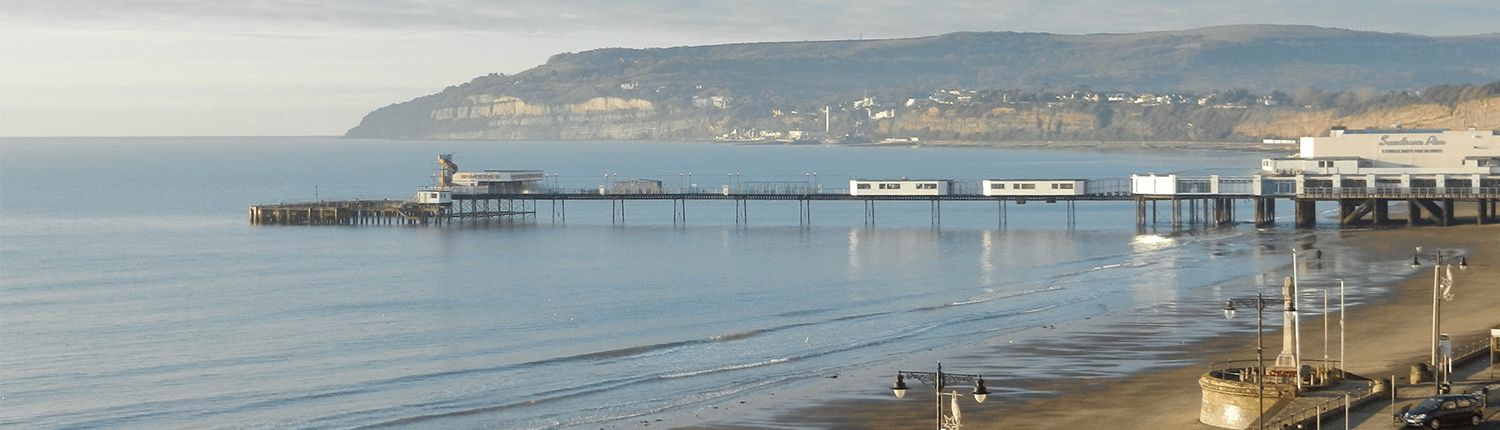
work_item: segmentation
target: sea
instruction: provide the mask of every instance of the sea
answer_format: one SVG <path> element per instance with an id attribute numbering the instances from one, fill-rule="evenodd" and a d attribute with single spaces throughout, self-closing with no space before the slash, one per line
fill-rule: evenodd
<path id="1" fill-rule="evenodd" d="M 535 202 L 536 216 L 500 222 L 439 225 L 295 226 L 251 225 L 246 208 L 254 204 L 341 199 L 407 198 L 433 182 L 437 155 L 450 152 L 461 170 L 541 169 L 550 188 L 593 191 L 616 180 L 653 179 L 670 189 L 711 190 L 760 184 L 793 184 L 824 192 L 844 192 L 851 178 L 942 178 L 969 185 L 987 178 L 1079 178 L 1123 181 L 1132 174 L 1241 175 L 1254 173 L 1264 152 L 1187 149 L 1054 150 L 917 146 L 742 145 L 696 142 L 417 141 L 300 137 L 0 138 L 0 428 L 429 428 L 568 429 L 790 422 L 777 416 L 795 408 L 768 400 L 771 393 L 804 393 L 803 398 L 888 397 L 890 368 L 978 354 L 1001 340 L 1039 327 L 1104 325 L 1111 315 L 1168 315 L 1137 337 L 1162 345 L 1248 333 L 1254 318 L 1222 319 L 1225 299 L 1277 293 L 1300 249 L 1302 278 L 1309 307 L 1337 278 L 1349 281 L 1351 306 L 1385 295 L 1379 284 L 1400 276 L 1341 242 L 1338 228 L 1292 229 L 1288 204 L 1275 227 L 1255 229 L 1244 201 L 1236 225 L 1171 227 L 1167 204 L 1159 207 L 1158 223 L 1139 229 L 1131 202 L 1079 202 L 1071 221 L 1066 203 L 879 202 L 872 226 L 860 202 L 814 201 L 805 223 L 797 201 L 750 201 L 738 221 L 730 201 L 687 201 L 678 220 L 671 202 L 627 201 L 626 218 L 616 219 L 610 201 Z M 1014 361 L 1060 373 L 1090 371 L 1113 377 L 1173 363 L 1163 348 L 1123 358 L 1051 357 L 1043 350 L 1015 353 Z M 999 407 L 1007 402 L 1006 369 L 993 374 Z"/>

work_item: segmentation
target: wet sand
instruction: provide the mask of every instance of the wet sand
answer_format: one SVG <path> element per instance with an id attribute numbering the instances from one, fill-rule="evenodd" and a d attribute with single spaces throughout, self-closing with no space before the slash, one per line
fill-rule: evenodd
<path id="1" fill-rule="evenodd" d="M 1212 362 L 1233 359 L 1254 359 L 1253 330 L 1240 337 L 1189 339 L 1178 345 L 1131 341 L 1143 332 L 1154 329 L 1155 313 L 1212 314 L 1211 303 L 1189 305 L 1115 313 L 1075 327 L 1059 326 L 1004 336 L 987 347 L 995 354 L 981 353 L 954 357 L 936 352 L 913 363 L 936 358 L 960 370 L 991 374 L 1025 374 L 1026 363 L 1008 362 L 1019 353 L 1052 360 L 1081 361 L 1090 364 L 1071 374 L 1024 377 L 991 382 L 991 401 L 977 406 L 968 399 L 962 404 L 965 427 L 972 429 L 1026 427 L 1031 428 L 1214 429 L 1197 422 L 1201 392 L 1196 381 Z M 1409 261 L 1414 246 L 1464 250 L 1471 268 L 1456 272 L 1455 300 L 1442 303 L 1442 326 L 1458 346 L 1485 339 L 1489 329 L 1500 324 L 1500 225 L 1408 228 L 1343 233 L 1345 241 L 1387 261 Z M 1346 368 L 1354 373 L 1378 379 L 1395 375 L 1405 379 L 1411 364 L 1427 360 L 1431 334 L 1432 270 L 1428 264 L 1413 275 L 1388 287 L 1393 291 L 1384 299 L 1350 309 L 1346 317 Z M 881 390 L 823 394 L 795 400 L 806 405 L 768 420 L 728 420 L 699 428 L 780 428 L 903 429 L 933 427 L 934 405 L 923 385 L 913 384 L 912 394 L 900 402 Z M 1303 357 L 1322 358 L 1322 319 L 1303 314 Z M 1268 317 L 1265 354 L 1270 361 L 1281 350 L 1280 330 Z M 1131 374 L 1132 354 L 1151 348 L 1154 366 Z M 892 372 L 872 369 L 868 374 L 845 376 L 869 379 Z M 1098 366 L 1100 372 L 1088 372 L 1088 366 Z"/>

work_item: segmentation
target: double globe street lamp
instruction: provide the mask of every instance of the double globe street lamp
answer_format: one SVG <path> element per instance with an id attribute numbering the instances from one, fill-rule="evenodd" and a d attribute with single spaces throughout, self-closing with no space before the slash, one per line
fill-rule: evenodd
<path id="1" fill-rule="evenodd" d="M 962 428 L 961 415 L 958 409 L 958 398 L 965 396 L 954 389 L 951 393 L 942 393 L 944 389 L 951 386 L 966 386 L 973 387 L 972 395 L 976 403 L 982 403 L 986 400 L 989 393 L 981 376 L 968 374 L 948 373 L 942 371 L 942 367 L 939 362 L 937 372 L 898 371 L 896 383 L 891 387 L 892 393 L 899 399 L 904 397 L 909 389 L 904 381 L 907 377 L 934 386 L 936 413 L 936 430 L 958 430 Z M 953 400 L 952 414 L 945 416 L 942 404 L 943 396 L 950 396 Z"/>
<path id="2" fill-rule="evenodd" d="M 1254 299 L 1231 299 L 1226 301 L 1223 312 L 1226 319 L 1233 319 L 1237 312 L 1237 305 L 1253 307 L 1256 311 L 1256 343 L 1257 367 L 1253 373 L 1258 385 L 1258 409 L 1259 413 L 1257 422 L 1262 430 L 1264 426 L 1264 397 L 1265 393 L 1264 378 L 1265 371 L 1263 349 L 1263 312 L 1269 303 L 1275 303 L 1267 300 L 1258 292 Z M 1295 302 L 1284 302 L 1289 310 L 1294 310 Z"/>
<path id="3" fill-rule="evenodd" d="M 1411 263 L 1412 268 L 1420 267 L 1423 257 L 1434 262 L 1433 283 L 1432 320 L 1432 333 L 1430 355 L 1430 363 L 1433 367 L 1435 388 L 1441 393 L 1447 374 L 1443 361 L 1439 357 L 1440 326 L 1441 310 L 1441 300 L 1452 300 L 1453 281 L 1451 268 L 1456 265 L 1461 271 L 1468 268 L 1466 257 L 1459 256 L 1457 251 L 1445 250 L 1439 250 L 1424 255 L 1421 247 L 1416 247 Z M 1441 275 L 1445 268 L 1447 270 L 1446 279 Z M 1458 264 L 1451 263 L 1454 257 L 1458 258 Z"/>

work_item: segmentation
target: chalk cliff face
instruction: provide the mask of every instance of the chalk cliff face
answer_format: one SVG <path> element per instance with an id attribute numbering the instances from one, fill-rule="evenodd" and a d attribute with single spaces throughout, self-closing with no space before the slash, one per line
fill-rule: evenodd
<path id="1" fill-rule="evenodd" d="M 434 130 L 416 137 L 463 139 L 641 139 L 663 137 L 662 130 L 691 128 L 691 124 L 666 120 L 649 100 L 612 97 L 595 97 L 581 102 L 555 105 L 528 103 L 519 97 L 487 94 L 463 96 L 458 103 L 435 106 L 429 113 L 428 125 Z"/>
<path id="2" fill-rule="evenodd" d="M 352 137 L 463 139 L 701 139 L 744 130 L 821 131 L 826 125 L 834 135 L 855 134 L 870 138 L 917 136 L 932 139 L 1180 139 L 1203 140 L 1243 139 L 1308 130 L 1317 135 L 1338 120 L 1443 123 L 1441 111 L 1458 109 L 1452 102 L 1390 114 L 1353 110 L 1349 106 L 1252 105 L 1223 110 L 1195 103 L 1166 106 L 1071 102 L 901 104 L 908 99 L 924 100 L 939 90 L 1102 91 L 1211 93 L 1232 90 L 1253 92 L 1366 89 L 1373 91 L 1414 90 L 1434 84 L 1500 81 L 1500 34 L 1458 37 L 1431 37 L 1295 26 L 1230 26 L 1171 32 L 1083 35 L 1020 33 L 960 33 L 912 39 L 741 44 L 653 49 L 608 49 L 556 55 L 543 65 L 514 75 L 490 74 L 434 94 L 374 110 L 346 134 Z M 1463 109 L 1484 112 L 1497 108 L 1484 103 Z M 850 104 L 863 98 L 877 100 L 876 106 Z M 1461 118 L 1490 118 L 1484 113 L 1457 114 Z M 833 106 L 827 117 L 820 113 L 824 106 Z"/>
<path id="3" fill-rule="evenodd" d="M 459 103 L 439 105 L 430 110 L 427 125 L 431 131 L 415 136 L 426 138 L 471 139 L 561 139 L 566 140 L 589 139 L 611 139 L 688 138 L 702 135 L 707 129 L 700 121 L 684 115 L 674 119 L 660 111 L 651 100 L 612 97 L 595 97 L 581 102 L 554 105 L 529 103 L 517 97 L 486 94 L 464 96 Z"/>
<path id="4" fill-rule="evenodd" d="M 1419 103 L 1403 106 L 1372 110 L 1355 114 L 1341 115 L 1336 111 L 1326 110 L 1291 112 L 1254 121 L 1247 121 L 1235 127 L 1236 134 L 1252 136 L 1266 135 L 1295 136 L 1323 135 L 1331 124 L 1343 125 L 1350 128 L 1378 128 L 1399 125 L 1410 128 L 1464 129 L 1470 127 L 1485 129 L 1500 129 L 1500 97 L 1487 97 L 1481 99 L 1459 102 L 1452 106 L 1434 103 Z"/>
<path id="5" fill-rule="evenodd" d="M 624 99 L 613 97 L 596 97 L 581 103 L 555 106 L 528 104 L 518 97 L 482 94 L 465 97 L 465 103 L 461 105 L 435 108 L 430 115 L 433 121 L 455 121 L 469 119 L 507 117 L 533 117 L 557 114 L 578 114 L 583 115 L 617 113 L 653 113 L 655 109 L 652 101 L 637 99 Z"/>

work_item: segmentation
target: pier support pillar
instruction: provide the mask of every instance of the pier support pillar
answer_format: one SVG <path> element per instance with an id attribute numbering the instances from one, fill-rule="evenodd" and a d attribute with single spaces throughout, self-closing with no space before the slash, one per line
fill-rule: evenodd
<path id="1" fill-rule="evenodd" d="M 1275 198 L 1271 197 L 1255 197 L 1251 199 L 1255 202 L 1255 226 L 1262 227 L 1273 225 L 1275 221 L 1276 212 L 1275 203 Z"/>
<path id="2" fill-rule="evenodd" d="M 1203 200 L 1203 222 L 1206 226 L 1209 223 L 1214 222 L 1214 212 L 1215 208 L 1218 208 L 1218 203 L 1216 198 L 1207 198 Z"/>
<path id="3" fill-rule="evenodd" d="M 1476 219 L 1478 224 L 1482 225 L 1487 223 L 1490 215 L 1488 209 L 1488 202 L 1484 199 L 1478 199 L 1476 202 L 1476 212 L 1477 214 Z"/>
<path id="4" fill-rule="evenodd" d="M 1187 202 L 1187 224 L 1191 225 L 1196 224 L 1197 220 L 1198 212 L 1197 203 L 1197 199 L 1188 198 L 1186 204 Z"/>
<path id="5" fill-rule="evenodd" d="M 1267 225 L 1271 225 L 1275 223 L 1275 219 L 1277 210 L 1276 207 L 1277 203 L 1275 197 L 1265 198 L 1266 208 L 1266 217 L 1265 221 Z"/>
<path id="6" fill-rule="evenodd" d="M 1181 200 L 1174 198 L 1171 200 L 1172 204 L 1172 224 L 1173 228 L 1180 228 L 1182 225 Z"/>
<path id="7" fill-rule="evenodd" d="M 930 218 L 931 224 L 935 227 L 939 227 L 941 224 L 941 200 L 935 199 L 930 200 Z"/>
<path id="8" fill-rule="evenodd" d="M 1446 200 L 1442 202 L 1428 199 L 1412 199 L 1412 201 L 1424 211 L 1427 213 L 1426 218 L 1434 224 L 1442 226 L 1450 226 L 1452 221 L 1451 200 Z"/>
<path id="9" fill-rule="evenodd" d="M 1450 226 L 1456 224 L 1456 219 L 1454 214 L 1455 202 L 1453 199 L 1442 199 L 1443 211 L 1443 217 L 1442 226 Z"/>
<path id="10" fill-rule="evenodd" d="M 1266 199 L 1258 197 L 1254 197 L 1252 200 L 1254 207 L 1254 224 L 1256 227 L 1260 227 L 1266 224 L 1265 220 L 1266 218 Z"/>
<path id="11" fill-rule="evenodd" d="M 1351 225 L 1359 221 L 1358 216 L 1354 216 L 1358 210 L 1358 202 L 1354 201 L 1351 199 L 1338 199 L 1338 225 Z"/>
<path id="12" fill-rule="evenodd" d="M 1379 225 L 1390 224 L 1389 213 L 1389 202 L 1385 200 L 1373 199 L 1371 200 L 1374 210 L 1374 220 L 1375 224 Z"/>
<path id="13" fill-rule="evenodd" d="M 864 219 L 866 227 L 875 227 L 875 201 L 867 199 L 864 202 Z"/>
<path id="14" fill-rule="evenodd" d="M 1214 224 L 1219 225 L 1225 224 L 1227 218 L 1226 207 L 1224 204 L 1224 199 L 1220 198 L 1212 198 L 1213 220 Z"/>
<path id="15" fill-rule="evenodd" d="M 1407 204 L 1408 208 L 1407 223 L 1410 226 L 1415 226 L 1422 217 L 1421 206 L 1417 203 L 1415 199 L 1408 199 Z"/>
<path id="16" fill-rule="evenodd" d="M 1003 228 L 1007 222 L 1007 207 L 1005 199 L 997 199 L 997 227 Z M 1143 226 L 1140 213 L 1143 210 L 1138 199 L 1138 227 Z"/>
<path id="17" fill-rule="evenodd" d="M 1146 206 L 1144 198 L 1137 196 L 1135 199 L 1136 219 L 1135 219 L 1137 227 L 1146 226 Z"/>
<path id="18" fill-rule="evenodd" d="M 1364 216 L 1374 212 L 1379 200 L 1374 199 L 1358 200 L 1348 199 L 1340 199 L 1341 212 L 1340 225 L 1356 225 L 1364 223 Z"/>
<path id="19" fill-rule="evenodd" d="M 1295 216 L 1296 220 L 1295 225 L 1299 228 L 1308 228 L 1316 226 L 1316 200 L 1310 199 L 1295 199 Z"/>

